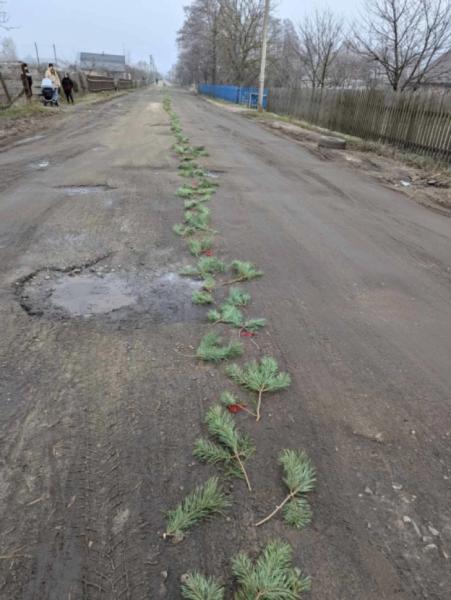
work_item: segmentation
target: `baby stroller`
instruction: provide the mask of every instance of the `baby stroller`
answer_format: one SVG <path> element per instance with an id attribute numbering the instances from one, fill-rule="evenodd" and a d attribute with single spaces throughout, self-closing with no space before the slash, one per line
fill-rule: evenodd
<path id="1" fill-rule="evenodd" d="M 41 91 L 42 101 L 45 106 L 49 105 L 52 106 L 58 106 L 58 91 L 55 87 L 51 79 L 47 78 L 44 78 L 41 83 Z"/>

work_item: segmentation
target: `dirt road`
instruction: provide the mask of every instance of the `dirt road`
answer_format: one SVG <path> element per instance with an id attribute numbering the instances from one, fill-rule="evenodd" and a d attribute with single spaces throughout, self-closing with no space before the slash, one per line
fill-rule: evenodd
<path id="1" fill-rule="evenodd" d="M 244 339 L 247 355 L 272 354 L 294 379 L 290 389 L 268 400 L 261 425 L 237 415 L 258 446 L 249 466 L 255 491 L 250 497 L 242 481 L 229 485 L 234 508 L 226 515 L 196 526 L 184 542 L 176 545 L 162 539 L 165 512 L 215 469 L 199 465 L 192 457 L 193 442 L 201 432 L 205 411 L 224 389 L 233 389 L 222 368 L 206 366 L 186 357 L 207 330 L 205 310 L 191 305 L 192 282 L 176 275 L 182 265 L 191 263 L 183 242 L 170 229 L 181 220 L 180 200 L 173 195 L 180 182 L 162 92 L 147 89 L 96 107 L 85 106 L 41 137 L 2 149 L 0 159 L 0 599 L 52 600 L 180 598 L 179 577 L 192 568 L 223 577 L 230 587 L 230 557 L 242 548 L 254 553 L 266 540 L 279 537 L 293 544 L 297 563 L 313 578 L 312 600 L 448 599 L 451 587 L 451 221 L 376 183 L 362 173 L 324 161 L 294 142 L 269 132 L 240 115 L 227 112 L 185 92 L 171 91 L 172 101 L 192 142 L 205 145 L 211 154 L 201 162 L 218 175 L 221 185 L 212 205 L 220 255 L 226 259 L 250 260 L 264 270 L 266 276 L 247 285 L 253 297 L 253 314 L 268 318 L 268 328 L 256 340 Z M 257 531 L 252 524 L 280 502 L 284 490 L 276 457 L 282 447 L 306 449 L 318 469 L 318 487 L 311 499 L 314 522 L 300 534 L 276 518 Z"/>

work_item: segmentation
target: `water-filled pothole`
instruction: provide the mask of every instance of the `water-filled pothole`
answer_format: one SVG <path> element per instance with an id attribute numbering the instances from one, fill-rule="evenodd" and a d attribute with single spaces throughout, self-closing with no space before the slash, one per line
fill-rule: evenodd
<path id="1" fill-rule="evenodd" d="M 202 310 L 191 302 L 192 292 L 200 287 L 200 283 L 180 276 L 175 272 L 145 273 L 109 270 L 101 267 L 92 267 L 84 270 L 77 269 L 67 272 L 54 270 L 40 271 L 23 283 L 20 292 L 20 304 L 29 314 L 54 318 L 81 318 L 106 317 L 111 320 L 121 320 L 132 317 L 134 313 L 144 314 L 154 322 L 165 323 L 195 320 L 202 316 Z"/>

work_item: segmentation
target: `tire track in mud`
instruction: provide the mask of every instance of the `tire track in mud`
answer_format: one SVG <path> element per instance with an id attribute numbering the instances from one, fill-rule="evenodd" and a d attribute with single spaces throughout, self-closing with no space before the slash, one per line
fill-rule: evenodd
<path id="1" fill-rule="evenodd" d="M 79 536 L 82 559 L 81 578 L 84 599 L 140 600 L 148 597 L 147 583 L 144 578 L 142 518 L 136 508 L 136 492 L 139 482 L 133 469 L 132 453 L 135 437 L 127 416 L 128 407 L 124 395 L 124 385 L 114 379 L 94 387 L 104 391 L 102 396 L 92 397 L 87 389 L 83 396 L 86 402 L 83 408 L 84 422 L 81 429 L 84 433 L 82 461 L 76 474 L 79 489 L 83 490 L 83 496 L 77 507 L 77 520 L 82 524 Z"/>

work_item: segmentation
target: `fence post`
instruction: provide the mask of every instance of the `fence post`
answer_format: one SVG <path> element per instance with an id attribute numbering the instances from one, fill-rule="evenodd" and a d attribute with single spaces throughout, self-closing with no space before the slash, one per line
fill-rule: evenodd
<path id="1" fill-rule="evenodd" d="M 8 102 L 8 105 L 11 105 L 12 101 L 10 94 L 2 75 L 0 71 L 0 83 L 3 89 Z"/>

